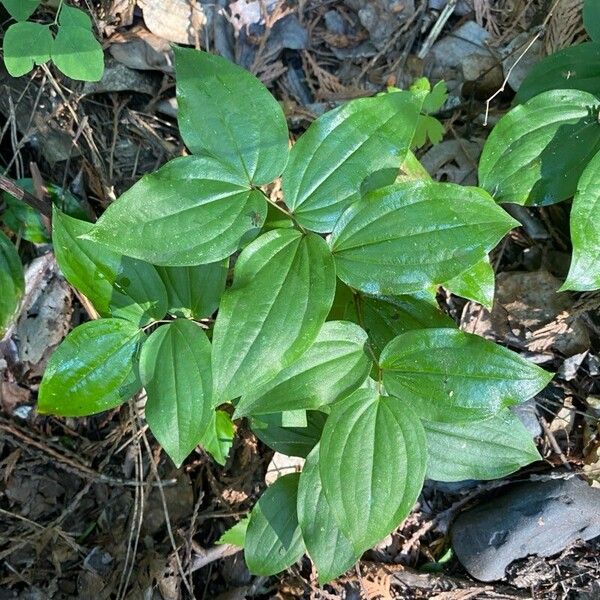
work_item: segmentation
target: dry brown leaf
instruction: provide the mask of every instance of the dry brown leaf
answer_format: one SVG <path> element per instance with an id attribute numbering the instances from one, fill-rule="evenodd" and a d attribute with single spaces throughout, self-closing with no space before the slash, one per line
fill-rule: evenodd
<path id="1" fill-rule="evenodd" d="M 200 32 L 207 22 L 207 17 L 199 0 L 137 0 L 138 6 L 142 9 L 145 23 L 150 31 L 162 39 L 181 44 L 199 45 Z"/>

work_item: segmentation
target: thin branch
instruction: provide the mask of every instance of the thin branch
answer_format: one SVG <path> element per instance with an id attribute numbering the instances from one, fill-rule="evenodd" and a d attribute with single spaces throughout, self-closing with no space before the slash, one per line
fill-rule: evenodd
<path id="1" fill-rule="evenodd" d="M 9 178 L 2 175 L 0 175 L 0 189 L 10 194 L 16 198 L 24 202 L 45 216 L 51 219 L 52 213 L 51 205 L 45 203 L 19 186 Z"/>

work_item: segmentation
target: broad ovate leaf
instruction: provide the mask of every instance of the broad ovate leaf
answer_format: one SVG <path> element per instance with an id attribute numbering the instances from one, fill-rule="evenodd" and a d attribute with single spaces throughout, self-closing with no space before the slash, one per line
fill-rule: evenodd
<path id="1" fill-rule="evenodd" d="M 199 319 L 208 317 L 214 313 L 218 307 L 221 296 L 225 288 L 229 261 L 227 259 L 215 263 L 186 267 L 158 267 L 158 272 L 166 288 L 168 297 L 168 312 L 173 315 L 188 318 Z"/>
<path id="2" fill-rule="evenodd" d="M 36 65 L 41 65 L 49 61 L 53 40 L 52 35 L 48 26 L 43 24 L 23 21 L 10 25 L 4 34 L 3 43 L 4 63 L 9 74 L 15 78 L 26 74 Z"/>
<path id="3" fill-rule="evenodd" d="M 178 110 L 178 121 L 181 135 L 188 148 L 195 154 L 209 155 L 229 166 L 230 170 L 246 181 L 258 185 L 269 183 L 282 173 L 288 159 L 288 131 L 285 116 L 279 104 L 259 80 L 244 69 L 221 57 L 203 52 L 175 47 L 175 52 Z"/>
<path id="4" fill-rule="evenodd" d="M 178 319 L 155 330 L 143 344 L 140 356 L 140 376 L 147 393 L 145 416 L 151 431 L 178 468 L 200 442 L 205 431 L 212 422 L 213 412 L 211 399 L 212 383 L 210 364 L 211 346 L 205 333 L 197 324 L 185 319 Z"/>
<path id="5" fill-rule="evenodd" d="M 174 159 L 152 174 L 146 175 L 107 209 L 90 233 L 91 238 L 108 246 L 115 251 L 162 266 L 193 266 L 221 261 L 237 250 L 244 241 L 252 239 L 259 231 L 265 218 L 267 204 L 261 192 L 250 187 L 247 181 L 212 157 L 190 156 Z"/>
<path id="6" fill-rule="evenodd" d="M 323 428 L 327 418 L 324 412 L 308 410 L 306 414 L 306 426 L 292 426 L 285 424 L 286 414 L 280 412 L 253 418 L 251 420 L 251 428 L 258 439 L 277 452 L 291 456 L 306 457 L 320 440 Z"/>
<path id="7" fill-rule="evenodd" d="M 119 406 L 142 388 L 137 373 L 137 359 L 140 346 L 145 335 L 134 323 L 121 319 L 107 318 L 85 323 L 77 327 L 67 336 L 50 357 L 40 387 L 38 397 L 38 412 L 66 416 L 80 416 L 98 413 Z"/>
<path id="8" fill-rule="evenodd" d="M 298 359 L 314 342 L 332 304 L 335 287 L 335 273 L 332 256 L 324 240 L 315 234 L 304 235 L 296 230 L 278 229 L 264 234 L 244 249 L 236 264 L 233 285 L 222 297 L 213 333 L 213 371 L 216 401 L 221 402 L 230 400 L 254 390 L 256 386 L 265 383 Z"/>
<path id="9" fill-rule="evenodd" d="M 2 231 L 0 231 L 0 340 L 1 340 L 17 309 L 21 300 L 25 286 L 23 268 L 19 256 L 15 247 L 12 243 Z"/>
<path id="10" fill-rule="evenodd" d="M 295 362 L 266 384 L 250 391 L 242 397 L 236 408 L 234 418 L 247 415 L 257 415 L 301 409 L 316 409 L 324 405 L 329 404 L 357 389 L 368 376 L 371 366 L 371 362 L 366 353 L 367 334 L 358 326 L 350 322 L 338 321 L 331 321 L 324 324 L 313 345 Z"/>
<path id="11" fill-rule="evenodd" d="M 53 227 L 52 234 L 55 256 L 63 274 L 68 282 L 88 298 L 101 316 L 108 317 L 116 317 L 126 319 L 143 326 L 153 320 L 160 320 L 167 313 L 167 292 L 155 268 L 148 263 L 121 255 L 102 245 L 81 237 L 90 233 L 93 228 L 92 224 L 71 217 L 61 212 L 55 207 L 53 213 Z"/>
<path id="12" fill-rule="evenodd" d="M 303 540 L 309 555 L 317 569 L 319 582 L 322 585 L 334 579 L 352 567 L 360 556 L 355 552 L 349 539 L 342 533 L 337 524 L 323 490 L 319 468 L 319 446 L 317 445 L 308 456 L 301 473 L 298 489 L 298 518 Z"/>
<path id="13" fill-rule="evenodd" d="M 570 225 L 573 250 L 570 269 L 565 282 L 561 289 L 568 290 L 588 291 L 600 288 L 600 152 L 594 156 L 585 169 L 577 185 L 577 189 L 571 210 Z"/>
<path id="14" fill-rule="evenodd" d="M 349 207 L 340 218 L 330 238 L 330 246 L 335 259 L 337 274 L 346 284 L 367 294 L 376 295 L 398 295 L 416 292 L 454 277 L 482 260 L 485 256 L 517 222 L 495 203 L 489 194 L 482 189 L 447 183 L 421 181 L 402 182 L 371 192 Z"/>
<path id="15" fill-rule="evenodd" d="M 479 303 L 491 310 L 493 304 L 495 288 L 495 275 L 488 256 L 486 257 L 462 273 L 443 284 L 446 289 L 456 295 Z"/>
<path id="16" fill-rule="evenodd" d="M 1 3 L 5 8 L 12 18 L 18 21 L 24 21 L 32 15 L 41 3 L 41 0 L 2 0 Z"/>
<path id="17" fill-rule="evenodd" d="M 58 69 L 68 77 L 76 80 L 96 82 L 100 80 L 104 72 L 104 57 L 102 47 L 89 28 L 76 25 L 61 25 L 60 25 L 51 47 L 51 58 Z"/>
<path id="18" fill-rule="evenodd" d="M 600 123 L 598 119 L 600 100 L 591 94 L 578 90 L 553 90 L 542 93 L 514 108 L 497 123 L 487 140 L 482 153 L 479 165 L 479 184 L 490 192 L 498 203 L 508 202 L 524 205 L 548 205 L 567 199 L 575 193 L 577 183 L 587 163 L 600 149 Z"/>
<path id="19" fill-rule="evenodd" d="M 600 95 L 600 43 L 598 39 L 594 42 L 588 42 L 562 49 L 546 57 L 534 66 L 522 83 L 515 98 L 515 103 L 521 104 L 544 92 L 555 90 L 571 89 L 584 91 L 596 96 Z M 598 0 L 590 0 L 596 4 Z"/>
<path id="20" fill-rule="evenodd" d="M 374 97 L 354 100 L 318 118 L 298 140 L 291 150 L 289 162 L 283 175 L 282 187 L 285 201 L 300 223 L 313 231 L 330 232 L 344 209 L 360 197 L 369 178 L 377 176 L 378 187 L 392 183 L 409 150 L 414 134 L 421 103 L 411 92 L 397 92 Z"/>
<path id="21" fill-rule="evenodd" d="M 380 396 L 376 390 L 360 389 L 333 406 L 324 428 L 320 444 L 319 468 L 322 484 L 328 504 L 340 529 L 351 542 L 355 553 L 359 554 L 371 547 L 395 529 L 410 512 L 421 490 L 426 470 L 426 438 L 421 422 L 406 402 L 390 396 Z"/>
<path id="22" fill-rule="evenodd" d="M 380 366 L 383 370 L 383 382 L 388 392 L 407 401 L 421 417 L 432 421 L 451 422 L 482 419 L 494 415 L 504 408 L 523 402 L 540 392 L 548 383 L 553 375 L 524 359 L 517 353 L 478 336 L 455 329 L 445 328 L 409 331 L 397 337 L 386 346 L 380 357 Z"/>
<path id="23" fill-rule="evenodd" d="M 518 417 L 506 408 L 494 416 L 483 420 L 455 423 L 423 421 L 427 439 L 428 459 L 427 477 L 436 481 L 451 482 L 469 480 L 487 480 L 501 478 L 514 472 L 526 465 L 541 459 L 531 436 Z"/>
<path id="24" fill-rule="evenodd" d="M 62 26 L 76 26 L 91 30 L 92 28 L 92 21 L 90 16 L 84 11 L 63 3 L 60 10 L 59 17 L 59 24 Z"/>
<path id="25" fill-rule="evenodd" d="M 279 573 L 299 560 L 305 552 L 297 516 L 297 497 L 299 474 L 294 473 L 280 477 L 263 493 L 251 512 L 245 538 L 244 552 L 246 563 L 250 572 L 255 575 L 269 576 Z"/>
<path id="26" fill-rule="evenodd" d="M 394 338 L 404 332 L 415 329 L 450 327 L 455 327 L 455 322 L 441 311 L 433 295 L 428 290 L 410 295 L 392 296 L 376 298 L 361 294 L 357 295 L 352 303 L 348 305 L 345 317 L 355 322 L 361 323 L 368 335 L 370 345 L 378 357 L 386 344 Z"/>

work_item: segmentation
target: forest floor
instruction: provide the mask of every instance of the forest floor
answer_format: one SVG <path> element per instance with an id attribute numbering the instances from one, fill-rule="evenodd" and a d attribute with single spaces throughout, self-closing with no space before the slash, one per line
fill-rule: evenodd
<path id="1" fill-rule="evenodd" d="M 519 210 L 522 227 L 513 231 L 491 257 L 497 273 L 496 304 L 492 312 L 439 290 L 439 303 L 463 328 L 503 343 L 558 375 L 523 416 L 545 460 L 500 482 L 427 483 L 417 506 L 403 525 L 357 564 L 356 568 L 326 587 L 319 587 L 308 559 L 277 577 L 252 577 L 240 556 L 214 544 L 221 534 L 249 510 L 264 487 L 272 453 L 241 425 L 226 465 L 221 467 L 200 449 L 177 471 L 142 425 L 135 404 L 89 418 L 61 419 L 36 414 L 36 392 L 48 357 L 69 329 L 88 318 L 85 303 L 61 278 L 46 246 L 29 244 L 29 298 L 18 327 L 20 334 L 0 353 L 0 600 L 52 598 L 177 600 L 192 586 L 196 598 L 230 600 L 249 598 L 373 599 L 600 598 L 600 541 L 569 540 L 548 559 L 514 553 L 503 581 L 484 582 L 474 579 L 457 559 L 450 542 L 451 525 L 462 511 L 504 493 L 513 483 L 567 482 L 582 475 L 600 487 L 600 345 L 600 293 L 556 294 L 570 262 L 569 205 Z M 13 79 L 0 66 L 0 161 L 9 176 L 54 183 L 72 191 L 94 217 L 142 176 L 184 151 L 177 129 L 171 43 L 189 44 L 216 51 L 255 72 L 283 104 L 293 136 L 299 135 L 316 116 L 346 100 L 375 93 L 390 85 L 407 88 L 417 77 L 446 81 L 451 96 L 439 116 L 445 131 L 443 142 L 422 148 L 419 157 L 437 180 L 476 184 L 476 164 L 490 125 L 507 112 L 519 81 L 540 57 L 584 40 L 579 0 L 561 0 L 547 23 L 549 0 L 459 0 L 445 13 L 446 0 L 236 0 L 79 0 L 76 4 L 89 11 L 106 52 L 106 71 L 102 82 L 82 84 L 65 79 L 52 68 L 39 67 L 29 76 Z M 595 519 L 597 536 L 599 507 L 581 508 L 582 518 Z M 548 516 L 548 525 L 562 535 L 560 513 Z M 529 49 L 506 80 L 510 66 L 529 44 Z"/>

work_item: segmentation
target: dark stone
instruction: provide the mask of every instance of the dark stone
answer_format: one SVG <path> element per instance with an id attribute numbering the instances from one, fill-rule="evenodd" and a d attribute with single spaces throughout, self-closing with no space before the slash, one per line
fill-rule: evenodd
<path id="1" fill-rule="evenodd" d="M 514 485 L 504 493 L 495 494 L 493 498 L 462 514 L 458 517 L 451 530 L 452 545 L 459 560 L 472 576 L 481 581 L 493 581 L 504 577 L 506 567 L 512 562 L 529 555 L 550 556 L 558 553 L 576 540 L 590 540 L 600 535 L 600 490 L 590 487 L 586 482 L 576 478 L 545 481 L 532 481 Z"/>

